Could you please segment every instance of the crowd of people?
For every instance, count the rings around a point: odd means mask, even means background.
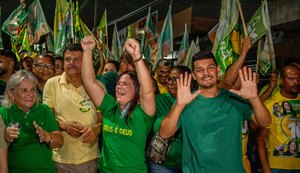
[[[176,66],[169,59],[161,59],[154,65],[148,62],[141,53],[139,42],[133,39],[127,39],[120,61],[100,59],[101,64],[99,70],[93,67],[93,53],[96,48],[102,56],[101,48],[91,35],[81,39],[81,44],[71,44],[66,47],[61,58],[50,51],[38,55],[22,51],[19,55],[20,63],[11,50],[0,50],[0,173],[23,173],[27,172],[48,173],[123,173],[187,173],[216,172],[245,173],[256,172],[258,167],[264,172],[274,172],[295,173],[300,171],[300,68],[298,59],[289,60],[280,67],[280,73],[273,73],[267,86],[260,93],[257,86],[259,79],[257,73],[243,65],[247,54],[252,45],[250,37],[243,40],[240,57],[227,69],[224,75],[220,78],[220,69],[211,51],[200,51],[193,56],[190,68],[180,64]],[[172,139],[165,160],[159,163],[150,159],[146,151],[155,134],[165,140]],[[250,131],[257,133],[257,137],[251,138]],[[249,142],[256,147],[249,147]]]

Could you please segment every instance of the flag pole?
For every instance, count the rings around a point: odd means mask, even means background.
[[[257,53],[257,58],[256,66],[256,70],[257,74],[258,72],[259,58],[261,45],[261,39],[259,39],[258,44],[257,48],[258,46]]]
[[[240,0],[237,0],[239,10],[241,18],[242,23],[245,36],[246,37],[248,37],[248,34],[245,22],[243,12],[241,7]]]

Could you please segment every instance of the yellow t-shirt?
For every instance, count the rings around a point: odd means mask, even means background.
[[[270,126],[270,130],[269,137],[267,141],[267,146],[269,163],[271,168],[282,169],[296,169],[300,170],[300,151],[299,147],[300,143],[300,95],[298,94],[297,98],[293,99],[289,99],[284,97],[278,92],[264,102],[266,106],[270,112],[272,118],[272,122]],[[289,102],[289,106],[284,106],[288,104],[284,102]]]
[[[251,166],[249,161],[247,157],[247,149],[248,139],[249,131],[248,122],[246,121],[243,122],[242,137],[242,145],[243,159],[243,163],[246,173],[251,173]]]
[[[58,121],[75,121],[80,122],[83,126],[87,127],[93,125],[97,123],[97,118],[96,109],[85,90],[83,85],[77,88],[67,82],[66,74],[64,72],[61,76],[57,76],[52,78],[48,80],[45,86],[43,93],[43,103],[47,104],[49,107],[54,109],[54,113]],[[53,151],[53,159],[55,162],[71,164],[78,164],[82,163],[99,158],[100,155],[97,141],[88,144],[81,142],[80,137],[78,138],[71,137],[67,132],[63,131],[62,132],[64,139],[64,143],[61,148]]]

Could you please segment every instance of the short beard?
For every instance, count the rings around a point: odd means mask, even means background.
[[[6,74],[8,71],[7,69],[0,69],[0,75]]]

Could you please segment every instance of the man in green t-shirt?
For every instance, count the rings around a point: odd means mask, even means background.
[[[241,82],[241,88],[239,91],[235,90],[226,90],[218,88],[218,76],[220,69],[216,62],[212,53],[208,51],[200,51],[193,56],[192,61],[192,75],[185,74],[184,80],[182,75],[177,81],[178,90],[177,91],[177,101],[165,120],[161,124],[159,132],[162,138],[168,138],[175,134],[178,127],[181,126],[183,135],[183,153],[182,162],[183,172],[193,173],[194,172],[226,172],[235,173],[245,172],[242,161],[242,137],[241,132],[243,120],[251,119],[254,123],[264,127],[268,126],[271,122],[270,114],[257,95],[257,89],[255,73],[252,74],[251,69],[244,68],[239,70],[239,74]],[[192,94],[190,89],[190,85],[192,76],[196,80],[200,89]]]

